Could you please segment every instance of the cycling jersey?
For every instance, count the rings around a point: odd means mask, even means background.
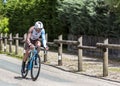
[[[42,38],[42,42],[44,47],[48,47],[46,45],[45,32],[44,28],[39,32],[37,32],[34,28],[31,34],[31,38],[29,39],[34,40],[39,39],[40,35]]]

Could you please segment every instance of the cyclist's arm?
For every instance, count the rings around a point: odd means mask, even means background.
[[[47,47],[46,42],[45,34],[45,30],[43,28],[41,34],[42,38],[42,42],[44,47],[46,48]]]
[[[34,28],[35,27],[30,27],[30,29],[29,29],[26,41],[30,46],[31,44],[30,38],[32,33],[32,32]]]

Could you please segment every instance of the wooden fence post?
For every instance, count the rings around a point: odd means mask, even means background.
[[[17,38],[19,38],[19,34],[17,32],[16,36],[16,40],[15,38],[16,42],[15,50],[15,54],[18,54],[19,43],[19,39]]]
[[[3,45],[3,34],[1,32],[0,37],[0,51],[2,51]]]
[[[12,32],[9,36],[9,52],[12,53]]]
[[[47,60],[47,52],[48,51],[44,50],[44,62],[48,61]],[[46,34],[46,44],[48,41],[48,34]]]
[[[59,66],[62,65],[62,43],[60,43],[58,47],[58,64]],[[58,36],[58,39],[61,40],[62,40],[62,35]]]
[[[4,36],[4,52],[6,52],[7,44],[7,32]]]
[[[83,70],[82,65],[82,49],[79,49],[78,47],[78,71],[82,71]],[[79,45],[77,46],[82,46],[82,36],[78,38]]]
[[[104,55],[103,60],[103,74],[104,78],[106,76],[108,76],[108,48],[103,48],[103,54],[104,52],[103,57]],[[105,39],[104,42],[104,44],[108,44],[108,39]]]

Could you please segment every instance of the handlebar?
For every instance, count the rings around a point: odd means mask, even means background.
[[[44,47],[40,47],[40,50],[45,50],[45,48]],[[35,46],[35,49],[39,48],[37,47],[39,46]]]

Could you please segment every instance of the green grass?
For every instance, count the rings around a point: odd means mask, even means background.
[[[19,47],[19,49],[18,49],[18,54],[15,54],[15,46],[14,45],[12,45],[12,53],[9,52],[9,45],[7,45],[6,52],[4,52],[4,49],[2,49],[2,51],[0,51],[0,54],[5,54],[12,57],[11,57],[18,58],[18,59],[22,59],[23,58],[23,48],[22,47]],[[4,47],[3,48],[4,48]]]
[[[5,54],[12,57],[20,59],[24,58],[23,57],[22,55],[16,55],[15,53],[11,53],[2,51],[0,51],[0,54]]]

